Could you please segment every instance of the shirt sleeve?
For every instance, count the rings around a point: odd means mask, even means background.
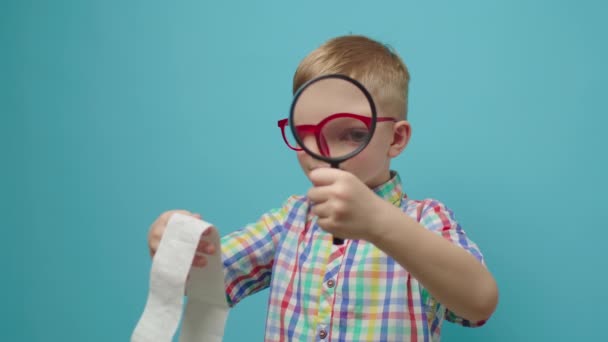
[[[282,237],[284,228],[284,224],[296,200],[295,195],[287,200],[281,208],[272,210],[265,214],[256,222],[248,225],[223,237],[221,243],[222,257],[224,268],[226,295],[228,302],[231,307],[235,305],[245,297],[267,288],[270,282],[276,248]]]
[[[464,249],[472,255],[481,263],[485,265],[484,259],[480,250],[476,244],[468,238],[465,232],[456,220],[453,212],[442,203],[435,200],[426,200],[420,208],[419,213],[419,222],[428,229],[440,235],[454,244]],[[429,313],[429,317],[444,318],[451,322],[467,327],[478,327],[484,325],[486,321],[470,321],[455,314],[442,304],[438,302],[430,295],[426,289],[423,289],[423,298]],[[435,324],[438,322],[433,322],[430,324]]]

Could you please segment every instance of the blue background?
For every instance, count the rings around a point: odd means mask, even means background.
[[[467,329],[445,324],[444,341],[541,341],[604,340],[605,333],[608,269],[605,255],[608,215],[604,193],[608,190],[606,149],[608,52],[606,15],[608,7],[603,1],[330,1],[223,1],[55,1],[3,1],[0,5],[0,72],[2,235],[2,293],[0,341],[127,341],[146,300],[150,262],[146,238],[149,225],[165,209],[183,208],[198,212],[225,233],[255,220],[265,211],[281,204],[287,196],[309,188],[292,152],[283,145],[275,121],[288,113],[292,75],[301,58],[326,40],[347,33],[365,34],[391,45],[401,54],[411,71],[410,118],[414,129],[411,145],[392,165],[402,175],[411,198],[438,198],[452,208],[469,235],[481,246],[500,287],[500,304],[494,316],[483,329]],[[230,313],[225,341],[263,340],[267,291],[244,301]]]

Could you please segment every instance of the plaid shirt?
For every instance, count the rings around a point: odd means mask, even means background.
[[[435,300],[424,287],[393,259],[367,241],[359,240],[346,240],[342,246],[333,246],[332,237],[317,225],[314,216],[309,213],[310,205],[306,198],[293,196],[280,208],[263,215],[257,223],[249,225],[222,238],[222,250],[225,269],[226,294],[230,305],[234,305],[247,296],[270,287],[265,341],[351,341],[439,341],[442,323],[444,319],[466,326],[479,326],[485,322],[470,322],[457,316]],[[403,191],[399,174],[393,173],[392,180],[372,190],[378,195],[397,206],[425,227],[468,251],[483,264],[483,258],[477,246],[469,240],[449,209],[435,200],[418,201],[409,199]]]

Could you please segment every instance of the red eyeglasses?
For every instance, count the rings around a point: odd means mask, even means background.
[[[332,144],[334,134],[328,133],[328,124],[337,122],[341,119],[348,119],[350,123],[355,122],[359,123],[360,128],[349,128],[347,132],[341,130],[339,134],[339,138],[336,136],[341,142],[348,141],[359,144],[369,137],[369,131],[371,127],[372,117],[349,113],[335,113],[325,118],[316,125],[297,125],[295,128],[296,132],[302,141],[305,136],[314,136],[320,153],[324,156],[329,156],[329,151]],[[300,151],[303,149],[297,145],[294,138],[290,143],[291,132],[285,132],[289,122],[287,118],[277,121],[277,124],[281,131],[284,141],[289,148],[295,151]],[[376,122],[396,122],[397,119],[390,117],[377,117]],[[337,125],[342,127],[344,125]],[[329,132],[334,131],[330,129]]]

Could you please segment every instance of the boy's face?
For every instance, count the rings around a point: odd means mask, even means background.
[[[387,181],[390,176],[390,160],[401,152],[407,143],[410,131],[409,124],[405,121],[394,122],[390,121],[377,121],[373,137],[365,149],[352,158],[340,164],[340,168],[353,174],[369,187],[373,188]],[[318,86],[314,84],[305,90],[298,100],[294,113],[294,119],[297,125],[304,124],[317,124],[330,114],[344,112],[358,114],[371,117],[371,110],[368,101],[358,89],[354,90],[341,84],[327,82]],[[298,151],[297,154],[299,163],[307,177],[312,170],[319,167],[329,167],[328,163],[314,158],[303,151]],[[384,117],[382,107],[377,104],[378,117]],[[318,153],[311,145],[307,144],[308,148]]]

